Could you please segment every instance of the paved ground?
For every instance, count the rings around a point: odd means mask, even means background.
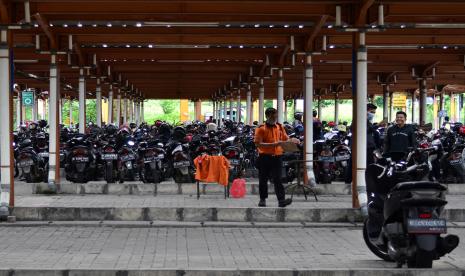
[[[124,228],[99,227],[1,227],[0,232],[0,267],[16,269],[27,268],[56,269],[213,269],[332,269],[392,268],[394,264],[381,261],[366,248],[359,229],[341,228],[277,228],[272,229],[260,228]],[[434,268],[465,269],[465,247],[462,245],[451,254],[435,263]],[[465,229],[453,228],[449,231],[465,238]]]
[[[200,207],[256,207],[258,203],[258,195],[250,195],[240,199],[230,198],[226,199],[221,195],[202,195],[199,201],[194,195],[166,195],[150,196],[122,195],[123,196],[112,195],[49,195],[17,196],[15,204],[18,207],[116,207],[120,208],[131,207]],[[295,196],[293,204],[289,208],[352,208],[352,197],[343,195],[337,196],[331,196],[323,195],[318,197],[318,203],[311,195],[306,202],[303,196]],[[461,209],[465,208],[465,195],[448,195],[447,198],[448,203],[447,208],[452,209]],[[275,196],[271,194],[267,202],[269,207],[277,207],[278,204]]]

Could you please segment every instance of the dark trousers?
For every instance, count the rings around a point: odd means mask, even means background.
[[[263,154],[259,156],[258,164],[259,163],[258,169],[259,171],[259,189],[260,199],[266,199],[268,196],[268,179],[272,178],[273,180],[275,192],[279,202],[285,199],[285,191],[282,182],[282,161],[281,156],[263,155]]]

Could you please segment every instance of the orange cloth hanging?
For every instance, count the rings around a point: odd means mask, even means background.
[[[229,162],[227,158],[223,156],[217,156],[203,155],[196,158],[195,157],[194,164],[196,168],[195,179],[202,182],[213,183],[215,182],[224,186],[228,186],[229,172]]]

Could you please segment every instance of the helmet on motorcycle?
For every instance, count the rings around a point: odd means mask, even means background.
[[[161,120],[159,120],[155,121],[155,124],[154,124],[157,128],[161,126],[163,123]]]
[[[206,128],[207,132],[210,131],[216,131],[217,129],[217,125],[214,123],[209,123]]]
[[[332,121],[328,123],[328,127],[332,127],[331,128],[335,127],[336,124]]]
[[[113,124],[109,124],[106,128],[106,130],[105,130],[108,135],[115,135],[117,132],[118,128]]]
[[[45,128],[47,125],[47,121],[45,120],[40,120],[38,123],[39,127],[41,128]]]
[[[130,123],[129,127],[131,128],[129,129],[133,129],[137,128],[137,124],[135,123]]]
[[[186,135],[186,131],[183,127],[177,126],[179,127],[174,128],[173,133],[173,138],[177,140],[179,140],[184,139],[184,138]]]
[[[37,127],[37,123],[35,122],[31,122],[28,127],[30,131],[31,130],[35,130]]]
[[[125,127],[123,127],[123,128],[119,130],[118,134],[125,136],[130,134],[130,131]]]
[[[169,135],[170,133],[170,128],[168,124],[167,124],[164,123],[159,126],[159,130],[158,133],[162,135]]]
[[[459,129],[459,134],[463,136],[465,136],[465,126],[461,126]]]

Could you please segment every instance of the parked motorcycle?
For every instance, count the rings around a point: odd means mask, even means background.
[[[70,140],[67,144],[67,148],[69,149],[69,153],[67,157],[67,161],[65,165],[66,179],[73,182],[78,183],[85,183],[95,178],[96,168],[96,160],[95,156],[92,151],[92,147],[83,134],[80,134]]]
[[[447,203],[445,196],[447,187],[439,183],[427,181],[430,168],[428,153],[436,148],[428,148],[413,150],[404,161],[394,161],[390,158],[380,158],[380,162],[369,166],[366,173],[367,187],[369,195],[369,218],[364,222],[363,235],[366,244],[373,253],[384,260],[396,262],[399,268],[406,263],[409,268],[432,268],[433,260],[437,260],[457,247],[459,240],[457,235],[440,236],[447,232],[446,220],[442,218],[444,207]]]

